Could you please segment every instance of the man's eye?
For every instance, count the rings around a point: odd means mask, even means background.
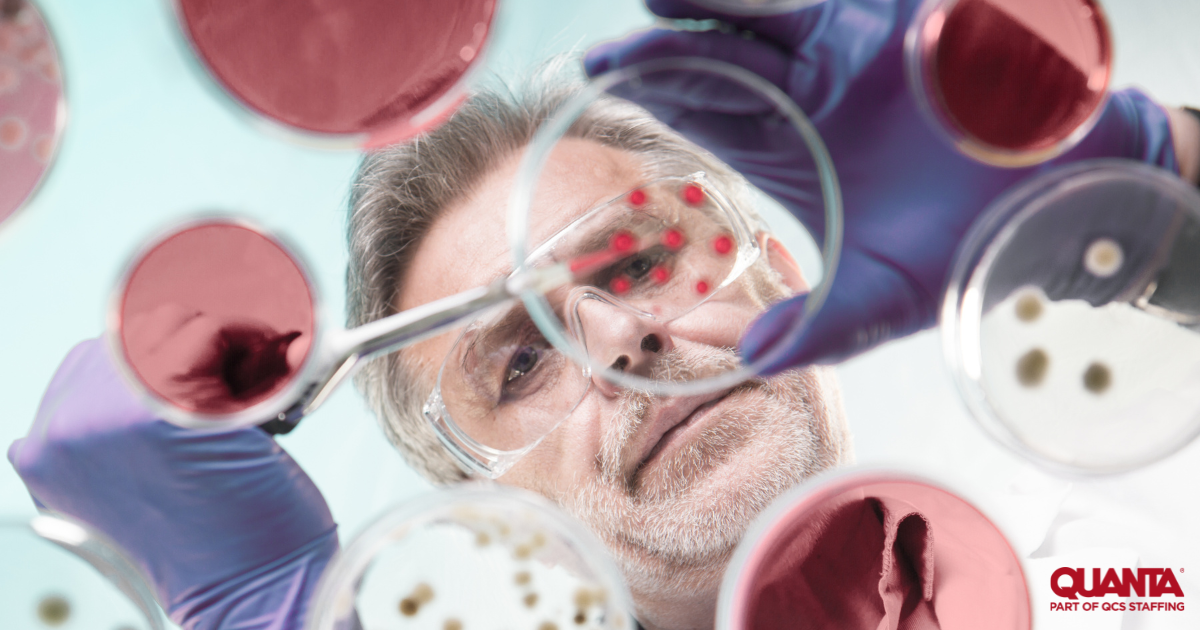
[[[507,367],[505,379],[505,386],[507,387],[509,383],[531,372],[537,365],[539,358],[539,350],[531,346],[521,346],[514,354]]]
[[[649,273],[656,263],[655,259],[647,255],[640,255],[631,260],[625,267],[624,274],[635,280],[639,280]]]

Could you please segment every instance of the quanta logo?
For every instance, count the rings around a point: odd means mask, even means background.
[[[1051,576],[1051,588],[1056,595],[1073,600],[1081,596],[1087,598],[1102,597],[1112,594],[1124,597],[1136,596],[1145,597],[1161,597],[1168,594],[1182,598],[1184,594],[1171,568],[1139,568],[1135,570],[1127,568],[1120,569],[1120,575],[1114,567],[1109,569],[1091,568],[1090,589],[1087,583],[1087,572],[1082,568],[1059,567]]]

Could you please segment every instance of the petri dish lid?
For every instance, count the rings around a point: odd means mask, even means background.
[[[632,166],[604,188],[610,196],[597,197],[598,210],[622,204],[649,216],[655,203],[679,202],[626,189],[630,182],[654,183],[655,177],[705,175],[693,199],[686,186],[678,197],[714,217],[720,214],[716,206],[732,207],[730,234],[702,241],[688,236],[682,249],[666,245],[673,230],[639,236],[633,255],[665,247],[678,265],[660,278],[652,270],[635,278],[615,272],[617,264],[594,275],[578,276],[570,287],[578,289],[597,282],[596,291],[634,305],[629,285],[655,283],[658,294],[672,293],[671,305],[660,310],[686,313],[673,321],[704,317],[723,325],[725,336],[700,342],[699,333],[678,337],[697,346],[734,348],[754,318],[772,304],[805,294],[804,317],[810,317],[823,303],[834,275],[842,241],[842,201],[834,166],[817,131],[794,102],[770,82],[738,66],[701,58],[668,58],[637,63],[599,75],[565,103],[538,130],[521,161],[510,198],[507,236],[517,271],[537,268],[542,257],[561,258],[550,234],[577,215],[554,210],[562,179],[588,170],[564,170],[579,138],[590,139],[631,159]],[[670,371],[666,376],[613,369],[604,354],[587,348],[588,325],[577,306],[572,313],[540,291],[530,290],[521,295],[526,308],[547,339],[590,372],[622,387],[663,396],[690,396],[736,387],[759,374],[755,365],[742,365],[734,355],[726,368]],[[668,140],[668,146],[647,152],[621,145],[622,132],[608,131],[589,136],[602,111],[610,120],[639,118],[639,129]],[[730,295],[743,290],[748,279],[771,275],[787,286],[758,295],[754,307],[745,307]],[[634,306],[643,322],[656,318],[662,303],[648,298]],[[703,248],[707,258],[697,262],[683,254]],[[579,207],[575,224],[589,221],[586,207]],[[776,359],[769,351],[758,360],[762,366]],[[695,305],[675,309],[675,297]],[[730,306],[722,313],[706,310],[711,305]],[[676,296],[676,283],[694,294]],[[774,180],[781,171],[790,174],[786,183]],[[775,243],[765,247],[764,234],[775,237]],[[673,338],[686,324],[664,333]],[[620,244],[619,239],[610,242],[611,256]],[[610,282],[594,278],[618,273]],[[669,328],[673,325],[665,316],[659,321]],[[719,270],[707,276],[697,270]],[[568,333],[573,321],[580,330]],[[773,286],[767,280],[754,286]]]
[[[1096,0],[927,0],[918,11],[906,34],[905,66],[910,89],[927,121],[944,139],[970,157],[994,166],[1021,167],[1046,161],[1073,147],[1091,130],[1103,110],[1112,73],[1112,35],[1103,11]]]
[[[400,505],[371,524],[335,557],[320,579],[305,625],[305,630],[330,630],[360,626],[373,630],[389,628],[434,629],[516,627],[598,628],[632,630],[638,626],[630,616],[631,601],[622,577],[600,542],[582,525],[538,495],[509,487],[470,485],[430,494]]]
[[[796,618],[806,618],[813,628],[883,627],[884,608],[907,619],[890,619],[891,626],[918,623],[921,616],[932,612],[942,627],[969,627],[984,630],[1028,630],[1033,625],[1028,585],[1021,561],[1000,529],[971,503],[937,483],[908,473],[888,470],[844,469],[816,476],[780,496],[752,523],[726,569],[718,598],[716,628],[722,630],[792,626]],[[905,598],[888,607],[883,597]]]
[[[404,140],[442,121],[464,96],[463,85],[477,67],[494,22],[496,0],[450,0],[434,2],[419,0],[349,0],[333,3],[296,3],[280,0],[260,2],[173,0],[180,28],[196,58],[227,95],[269,127],[301,142],[335,148],[377,147]]]
[[[151,240],[132,258],[114,292],[108,314],[107,339],[125,378],[166,420],[190,429],[225,429],[260,424],[283,413],[298,398],[317,366],[319,320],[317,291],[303,263],[292,249],[264,230],[242,219],[212,217],[183,223]]]
[[[1165,170],[1132,161],[1098,159],[1051,171],[1011,189],[979,217],[957,254],[943,304],[942,329],[946,357],[967,405],[989,434],[1024,457],[1055,472],[1071,475],[1118,473],[1145,466],[1181,449],[1200,432],[1200,192]]]
[[[4,570],[0,572],[0,626],[16,630],[31,630],[58,627],[81,627],[120,630],[163,630],[163,615],[142,575],[118,547],[104,536],[65,517],[43,513],[30,520],[0,520],[0,557],[4,557]]]
[[[18,0],[15,12],[10,14],[0,8],[0,224],[12,216],[32,198],[47,175],[57,154],[66,120],[66,102],[63,83],[61,59],[53,35],[37,5],[30,0]]]

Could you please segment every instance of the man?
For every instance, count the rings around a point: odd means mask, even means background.
[[[813,367],[773,377],[756,386],[689,399],[656,397],[606,384],[600,375],[572,414],[497,480],[545,494],[592,526],[623,564],[644,624],[656,628],[700,628],[712,623],[721,573],[751,519],[782,491],[816,472],[851,461],[850,442],[836,383],[830,369]],[[515,98],[498,93],[477,94],[448,122],[415,143],[390,148],[367,159],[352,197],[349,301],[352,326],[486,284],[510,271],[511,258],[505,236],[505,210],[520,156],[541,121],[574,91],[573,82],[551,74]],[[599,101],[559,146],[544,169],[532,219],[533,242],[544,240],[587,210],[642,186],[655,173],[705,171],[710,179],[737,189],[740,177],[642,111],[611,101]],[[761,310],[761,303],[738,289],[758,274],[782,296],[805,287],[799,271],[779,241],[759,230],[764,255],[741,279],[667,326],[611,312],[586,323],[590,354],[613,366],[625,358],[628,372],[674,362],[673,371],[702,372],[706,364],[736,364],[735,349],[742,331]],[[422,409],[458,333],[437,337],[376,361],[360,374],[359,383],[391,439],[411,464],[433,482],[450,483],[469,477],[440,442]],[[713,410],[690,423],[680,416],[657,422],[672,405],[694,409],[707,402]]]

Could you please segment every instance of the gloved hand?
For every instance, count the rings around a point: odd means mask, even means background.
[[[890,340],[933,326],[956,247],[976,217],[1004,190],[1033,173],[1065,163],[1096,157],[1123,157],[1177,170],[1166,112],[1137,90],[1113,93],[1093,131],[1071,151],[1040,167],[1013,170],[987,166],[963,155],[939,137],[920,114],[908,90],[903,67],[903,36],[921,0],[832,0],[784,15],[761,17],[728,16],[696,7],[683,0],[646,0],[652,12],[667,18],[718,19],[754,34],[653,29],[590,50],[584,64],[591,75],[650,59],[686,56],[716,59],[744,67],[787,92],[816,125],[832,156],[842,188],[845,215],[843,251],[827,301],[809,321],[803,323],[804,296],[779,304],[760,317],[743,338],[741,352],[748,361],[769,357],[762,370],[768,374],[804,364],[838,362]],[[772,134],[738,133],[738,146],[727,146],[718,125],[729,121],[730,103],[712,103],[703,80],[690,80],[662,90],[645,90],[638,101],[680,132],[708,148],[786,206],[821,237],[820,209],[805,203],[812,171],[804,152],[780,146]],[[759,151],[746,150],[756,136],[765,139]]]
[[[77,345],[62,363],[49,386],[28,436],[13,443],[7,456],[39,506],[73,516],[101,530],[124,548],[150,579],[159,600],[174,621],[187,629],[236,628],[300,628],[308,600],[322,571],[338,547],[336,528],[324,499],[307,475],[270,437],[257,428],[208,432],[183,429],[159,420],[127,389],[101,340],[89,340]]]

